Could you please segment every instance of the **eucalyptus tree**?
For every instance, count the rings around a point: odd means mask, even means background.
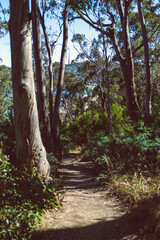
[[[157,32],[159,28],[158,17],[156,14],[159,7],[158,6],[153,0],[149,2],[146,0],[145,1],[137,0],[138,10],[139,17],[140,21],[142,37],[141,38],[143,39],[144,53],[145,73],[146,90],[145,99],[145,113],[146,123],[150,123],[152,119],[152,96],[151,75],[151,52],[153,52],[155,47],[154,46],[154,37]]]
[[[115,84],[115,77],[111,79],[111,72],[115,71],[116,67],[114,63],[114,54],[110,50],[111,44],[110,46],[109,39],[102,33],[100,33],[97,38],[90,40],[87,39],[84,34],[75,34],[72,39],[73,43],[78,44],[79,49],[75,46],[78,50],[79,53],[77,57],[79,59],[86,60],[83,65],[79,68],[79,72],[83,75],[84,79],[84,84],[87,85],[87,83],[91,85],[92,89],[90,87],[89,91],[92,92],[92,100],[96,97],[96,101],[99,105],[97,106],[108,114],[108,126],[107,126],[109,133],[111,129],[111,113],[110,109],[111,105],[111,100],[110,91],[113,84]],[[121,77],[119,74],[117,80]]]
[[[132,40],[136,36],[136,32],[132,31],[131,24],[136,26],[137,21],[132,22],[132,15],[133,17],[136,10],[134,0],[119,0],[109,1],[95,0],[93,1],[82,1],[78,2],[74,1],[70,2],[75,13],[75,18],[80,18],[92,27],[106,36],[110,39],[110,43],[114,48],[118,61],[119,61],[125,82],[127,100],[128,110],[130,117],[134,120],[138,120],[140,116],[140,110],[137,98],[135,83],[134,55],[143,45],[143,41],[138,47]],[[140,39],[134,39],[138,41]],[[150,2],[147,3],[150,5]]]
[[[50,125],[53,141],[53,148],[54,153],[61,152],[61,143],[59,133],[59,117],[60,105],[62,98],[62,89],[64,76],[65,62],[65,58],[67,49],[68,33],[68,8],[67,3],[58,1],[42,1],[42,15],[40,9],[38,15],[40,19],[44,35],[46,47],[48,55],[48,63],[49,83],[49,93]],[[63,39],[59,69],[59,75],[57,84],[55,97],[55,101],[54,101],[53,96],[54,90],[53,85],[54,75],[55,75],[53,71],[53,50],[57,42],[62,31],[61,32],[62,25],[63,27]],[[58,19],[60,30],[58,35],[54,41],[52,39],[52,44],[49,40],[45,23],[45,13],[47,13],[52,14],[52,18],[54,15],[56,19]],[[57,12],[57,8],[58,9],[58,15]],[[60,12],[61,15],[59,15]]]
[[[141,4],[141,0],[138,0],[138,11],[139,13],[141,26],[143,39],[144,51],[145,64],[146,72],[146,97],[145,106],[146,122],[149,123],[151,118],[152,112],[151,95],[151,80],[150,67],[149,52],[148,39],[147,32],[145,24],[145,21]]]
[[[32,19],[33,35],[34,55],[35,59],[36,73],[37,93],[38,104],[39,120],[43,125],[43,130],[46,134],[42,134],[44,144],[48,152],[52,152],[53,150],[53,143],[51,133],[51,127],[49,115],[49,112],[47,104],[46,83],[46,79],[44,66],[42,52],[41,36],[40,25],[40,18],[39,1],[37,0],[33,0],[32,3]]]
[[[59,117],[60,111],[60,106],[62,94],[63,83],[64,79],[65,65],[65,59],[67,51],[68,37],[68,5],[65,3],[63,14],[63,41],[61,53],[60,64],[59,70],[58,81],[57,85],[55,102],[53,116],[53,121],[52,126],[53,132],[54,150],[59,156],[60,160],[61,159],[62,149],[60,138],[60,121]]]
[[[134,80],[134,66],[133,62],[132,49],[130,41],[129,30],[129,20],[128,18],[131,1],[115,0],[117,1],[90,1],[87,5],[85,4],[81,5],[80,7],[75,4],[76,12],[78,13],[78,17],[82,19],[91,26],[98,31],[105,35],[109,38],[111,42],[114,47],[117,57],[117,58],[120,63],[121,68],[125,82],[127,99],[128,109],[129,114],[133,120],[137,120],[139,117],[139,108],[137,100],[135,85]],[[120,33],[122,33],[120,37],[116,35]]]
[[[107,61],[106,58],[106,49],[105,42],[103,45],[102,40],[102,36],[99,35],[98,39],[95,38],[92,40],[87,39],[84,34],[74,34],[73,37],[72,41],[73,43],[78,44],[79,48],[78,53],[77,60],[80,59],[86,62],[79,68],[79,72],[83,73],[84,81],[85,86],[87,83],[93,87],[93,89],[96,85],[98,88],[99,97],[101,102],[101,107],[104,111],[108,110],[106,109],[107,103],[107,83],[108,79],[109,78],[105,79],[106,71],[106,66],[105,61]]]
[[[32,60],[32,51],[31,30],[30,23],[29,4],[29,0],[10,0],[10,22],[9,22],[11,42],[11,49],[12,71],[13,95],[14,109],[15,121],[16,143],[16,164],[18,168],[22,168],[25,166],[29,169],[35,167],[39,172],[40,170],[42,176],[47,180],[49,176],[50,166],[47,160],[46,155],[46,151],[43,145],[41,138],[39,126],[37,106],[35,93],[35,89],[33,73]]]
[[[54,76],[55,76],[53,64],[53,52],[59,38],[62,32],[62,27],[63,23],[61,23],[61,18],[62,18],[61,14],[60,16],[56,14],[57,9],[61,9],[61,3],[60,5],[59,1],[52,1],[52,0],[48,2],[43,0],[42,3],[42,14],[39,9],[39,12],[40,20],[44,36],[46,49],[47,51],[47,58],[46,67],[48,64],[49,82],[49,111],[50,123],[50,127],[52,135],[53,135],[53,127],[54,123],[53,122],[54,102],[54,97],[53,99],[54,91]],[[45,17],[47,13],[48,15],[48,11],[50,11],[50,15],[52,15],[52,18],[57,19],[59,26],[59,32],[60,33],[56,34],[56,37],[50,41],[45,22]]]

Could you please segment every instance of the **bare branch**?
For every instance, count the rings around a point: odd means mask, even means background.
[[[142,48],[144,44],[143,40],[142,42],[133,52],[133,57],[140,48],[141,50],[141,46]],[[158,30],[160,26],[159,24],[153,33],[152,33],[150,37],[148,37],[148,40],[151,40],[154,35]]]
[[[90,21],[88,18],[88,16],[85,17],[81,11],[78,11],[78,13],[81,19],[84,21],[96,30],[104,34],[109,36],[109,35],[105,30],[101,29],[100,25],[99,23],[99,27],[94,24],[94,22]]]

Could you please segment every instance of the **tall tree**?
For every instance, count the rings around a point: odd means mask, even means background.
[[[117,58],[120,63],[121,68],[125,82],[128,110],[130,117],[134,120],[138,120],[140,116],[140,111],[137,99],[134,77],[134,67],[133,56],[130,38],[129,31],[129,13],[130,5],[132,1],[124,0],[125,1],[120,0],[112,1],[99,1],[95,1],[86,3],[84,0],[84,4],[77,5],[77,3],[71,4],[78,14],[79,19],[80,18],[95,29],[105,35],[109,38],[111,43],[114,47],[117,57]],[[118,33],[121,37],[122,34],[121,40],[120,38],[118,42]],[[92,10],[93,14],[88,13]],[[117,25],[119,28],[117,32]]]
[[[51,133],[52,133],[52,129],[53,115],[53,60],[52,58],[53,52],[50,44],[49,41],[46,29],[44,20],[44,16],[40,16],[42,17],[40,18],[43,31],[45,39],[46,46],[48,54],[49,62],[48,70],[49,72],[49,102],[50,124]]]
[[[107,80],[108,82],[107,71],[108,67],[106,63],[108,62],[107,55],[105,36],[101,34],[98,37],[98,39],[94,38],[92,41],[87,39],[86,38],[84,34],[80,35],[81,34],[74,34],[72,41],[78,43],[79,47],[79,53],[77,57],[82,59],[86,59],[88,60],[84,65],[84,77],[83,75],[84,80],[93,85],[97,85],[99,89],[99,97],[101,101],[101,108],[105,111],[107,111]],[[90,71],[89,73],[89,69],[90,67]]]
[[[36,69],[36,75],[37,89],[39,117],[40,122],[42,122],[45,134],[41,135],[43,136],[43,142],[48,152],[49,152],[53,151],[52,146],[51,127],[50,123],[48,107],[47,106],[46,87],[45,70],[44,70],[42,54],[41,38],[40,25],[40,20],[39,1],[37,0],[33,0],[32,3],[32,14],[33,18],[32,22],[33,30],[33,37],[34,53]]]
[[[16,142],[16,163],[17,167],[24,167],[24,164],[29,170],[34,166],[43,176],[46,180],[48,179],[50,170],[50,166],[47,160],[46,155],[46,151],[43,145],[41,138],[39,126],[37,106],[36,102],[34,81],[32,63],[32,49],[31,34],[30,23],[29,4],[29,0],[10,0],[10,27],[11,47],[12,69],[13,93],[14,108],[15,120]]]
[[[140,20],[142,32],[143,39],[144,51],[145,64],[146,72],[146,91],[145,108],[145,113],[146,123],[149,123],[151,119],[152,112],[151,95],[151,80],[150,67],[149,54],[148,39],[147,32],[145,24],[145,21],[141,5],[142,0],[138,0],[138,9]]]
[[[120,0],[116,0],[120,17],[121,24],[122,28],[123,37],[123,41],[125,53],[125,58],[122,58],[122,54],[121,56],[119,56],[121,67],[125,81],[128,107],[129,114],[133,120],[137,120],[139,116],[139,107],[138,105],[136,93],[134,79],[134,66],[132,50],[130,39],[129,30],[129,9],[131,2],[132,1],[123,0],[125,1]],[[114,31],[113,34],[113,40],[117,54],[120,55],[120,53],[116,47],[116,43],[114,35]]]
[[[62,149],[61,145],[59,128],[60,126],[60,121],[59,117],[60,107],[62,92],[63,83],[64,79],[65,63],[65,59],[67,51],[68,35],[68,7],[66,3],[65,6],[63,13],[63,41],[61,55],[59,71],[56,96],[54,109],[52,126],[53,128],[54,147],[55,149],[54,148],[55,153],[58,153],[59,157],[60,159],[61,157],[61,153]]]

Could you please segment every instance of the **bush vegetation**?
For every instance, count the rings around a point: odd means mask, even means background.
[[[159,211],[160,207],[159,193],[160,179],[160,136],[155,124],[148,126],[142,121],[134,123],[127,117],[125,108],[116,104],[112,107],[112,131],[109,133],[107,129],[108,117],[105,113],[96,114],[98,121],[94,122],[94,114],[90,112],[85,113],[76,118],[74,122],[68,122],[68,128],[70,141],[76,143],[76,146],[81,146],[82,150],[80,157],[82,161],[91,161],[94,163],[95,171],[97,175],[97,179],[100,183],[107,184],[112,194],[116,194],[121,200],[122,198],[124,204],[131,213],[132,219],[138,218],[142,220],[141,214],[149,216],[148,222],[143,221],[144,225],[141,233],[144,237],[149,234],[147,229],[153,233],[155,233],[158,228],[160,220],[160,215]],[[105,121],[101,121],[101,116],[105,116]]]
[[[5,240],[14,240],[19,239],[26,240],[30,239],[32,235],[32,231],[35,229],[36,225],[40,220],[45,210],[55,207],[59,207],[59,202],[57,196],[58,192],[57,185],[52,182],[44,183],[44,181],[35,175],[34,172],[28,173],[27,170],[19,170],[14,167],[10,162],[7,156],[3,155],[0,158],[0,200],[1,198],[0,207],[0,239]]]

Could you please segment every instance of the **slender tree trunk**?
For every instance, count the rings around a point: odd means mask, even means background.
[[[32,63],[32,50],[31,35],[28,2],[28,0],[10,0],[10,28],[11,44],[12,66],[13,95],[14,107],[15,120],[16,140],[16,163],[17,167],[24,167],[25,164],[28,169],[30,169],[35,166],[39,172],[40,170],[46,180],[49,178],[50,167],[46,157],[46,152],[41,139],[40,131],[39,126],[37,106],[36,102],[34,81]]]
[[[111,126],[111,116],[112,118],[111,113],[111,103],[110,90],[110,86],[111,84],[110,79],[109,68],[108,64],[109,66],[107,55],[106,56],[105,62],[106,64],[106,71],[107,87],[107,104],[108,120],[108,132],[110,133],[112,131]]]
[[[54,143],[55,153],[58,153],[59,157],[60,159],[61,157],[62,149],[61,145],[59,128],[60,126],[59,111],[60,113],[60,104],[62,92],[63,83],[64,79],[65,63],[65,57],[67,52],[68,34],[68,8],[66,5],[63,14],[64,23],[63,24],[63,42],[61,56],[59,72],[58,80],[56,97],[55,102],[53,120],[53,133]]]
[[[134,75],[134,66],[132,53],[128,29],[128,20],[126,19],[124,19],[124,40],[124,44],[126,59],[126,63],[127,64],[123,65],[123,75],[125,80],[126,92],[127,97],[128,111],[130,116],[132,120],[138,120],[140,116],[140,112],[138,103],[137,98],[135,86]]]
[[[41,24],[43,31],[45,39],[45,41],[47,49],[49,60],[49,67],[48,65],[49,77],[50,81],[49,82],[49,104],[50,120],[51,128],[51,132],[53,132],[52,126],[53,124],[52,125],[53,119],[53,67],[52,69],[53,63],[52,56],[53,54],[48,38],[45,25],[44,21],[44,17],[41,16],[40,21],[41,19]]]
[[[150,70],[149,55],[148,40],[146,28],[145,23],[144,16],[142,10],[141,4],[141,0],[138,0],[138,8],[140,19],[142,32],[144,45],[144,55],[145,59],[146,77],[146,91],[145,108],[145,113],[146,123],[150,123],[151,118],[152,114],[151,94],[151,79]]]
[[[129,31],[128,15],[128,11],[129,5],[131,1],[124,1],[124,5],[122,4],[122,0],[117,0],[118,10],[119,8],[119,13],[121,21],[123,35],[123,39],[125,54],[125,59],[120,58],[122,59],[120,61],[121,67],[125,81],[126,91],[127,101],[129,116],[130,114],[131,119],[136,121],[139,119],[140,115],[140,111],[137,99],[135,86],[134,75],[134,65],[132,51],[130,40]]]
[[[104,93],[104,89],[102,89],[101,92],[101,106],[104,112],[108,111],[107,110],[106,106],[107,102],[106,104],[107,100],[107,97],[105,91]]]
[[[39,11],[38,0],[32,0],[32,11],[33,19],[32,23],[33,29],[33,39],[34,51],[36,70],[37,90],[38,103],[39,115],[39,119],[41,123],[42,121],[43,127],[43,133],[45,134],[42,134],[44,144],[48,152],[52,152],[53,150],[53,143],[51,135],[51,127],[50,123],[48,107],[47,108],[46,93],[46,89],[45,72],[43,64],[42,52],[41,41],[40,22],[40,16]]]
[[[107,94],[105,94],[105,98],[107,99],[107,105],[108,121],[108,133],[112,132],[111,131],[111,110],[110,106],[111,108],[110,97],[110,83],[109,68],[109,64],[108,60],[107,51],[105,40],[104,34],[102,34],[103,40],[103,53],[105,61],[105,80],[107,81],[105,81],[107,85]]]
[[[134,77],[134,68],[132,52],[129,35],[128,22],[128,8],[131,2],[131,0],[124,0],[122,4],[122,0],[116,0],[117,5],[121,21],[122,30],[123,32],[123,39],[125,51],[125,57],[123,57],[116,38],[115,31],[115,17],[113,13],[108,10],[107,10],[112,20],[112,26],[105,31],[105,30],[100,28],[100,24],[99,26],[93,22],[87,14],[87,13],[83,15],[80,10],[78,13],[80,17],[80,18],[92,27],[103,34],[110,38],[113,43],[113,45],[115,49],[117,57],[120,63],[121,69],[122,70],[125,82],[127,100],[128,112],[132,120],[136,121],[139,119],[140,115],[140,111],[137,99],[135,86]]]

